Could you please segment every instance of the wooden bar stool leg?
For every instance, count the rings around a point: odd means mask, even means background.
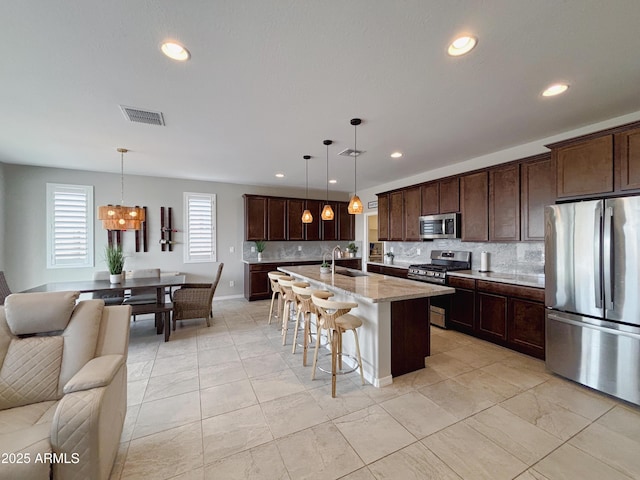
[[[356,329],[353,329],[353,332],[355,341],[357,356],[358,364],[359,366],[362,385],[366,385],[364,380],[362,363],[359,344],[359,341]]]
[[[298,333],[299,324],[299,320],[301,316],[305,316],[302,310],[297,310],[296,313],[296,317],[294,331],[293,343],[292,350],[292,354],[295,354],[296,350],[296,346]]]
[[[306,366],[307,362],[307,358],[308,348],[309,343],[311,334],[310,329],[310,324],[311,314],[308,312],[304,312],[304,331],[303,354],[303,366]]]
[[[273,310],[274,304],[276,300],[277,292],[274,291],[272,294],[271,302],[270,306],[268,324],[270,325],[272,321]]]
[[[338,352],[341,335],[337,332],[333,332],[332,337],[332,350],[331,354],[332,358],[332,398],[336,398],[336,391],[337,373],[336,364],[339,356]]]

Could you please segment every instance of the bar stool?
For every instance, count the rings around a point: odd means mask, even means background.
[[[283,301],[282,326],[282,345],[286,345],[286,336],[288,328],[288,322],[291,316],[290,310],[292,306],[296,309],[296,299],[292,289],[292,284],[296,282],[295,277],[286,276],[278,278],[278,284],[279,284]]]
[[[303,358],[303,366],[307,366],[307,356],[309,344],[312,340],[311,323],[311,315],[316,317],[315,327],[316,333],[316,341],[319,342],[320,338],[320,333],[317,324],[317,310],[311,298],[313,293],[321,291],[310,288],[308,283],[304,282],[293,282],[292,289],[296,297],[297,304],[296,319],[292,351],[292,354],[295,354],[297,345],[297,337],[299,329],[299,323],[301,316],[304,323]],[[321,292],[333,297],[333,293],[326,291]]]
[[[338,368],[342,371],[342,334],[348,330],[352,331],[354,335],[357,357],[357,367],[341,373],[350,373],[359,367],[362,384],[365,385],[359,343],[356,329],[362,325],[362,320],[356,316],[347,313],[352,309],[359,305],[354,302],[344,302],[329,300],[327,293],[321,291],[312,293],[312,300],[317,309],[319,330],[323,329],[327,330],[331,345],[332,383],[332,397],[336,397],[336,381],[338,372]],[[315,379],[315,374],[319,348],[319,342],[316,342],[314,357],[312,376],[312,380]]]
[[[277,297],[277,318],[279,318],[281,309],[282,297],[280,287],[278,283],[278,278],[285,276],[287,275],[283,272],[277,271],[268,272],[272,294],[270,307],[268,324],[271,324],[273,312],[274,303]]]

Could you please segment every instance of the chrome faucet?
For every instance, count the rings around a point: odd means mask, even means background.
[[[335,258],[336,250],[342,253],[341,247],[338,245],[332,249],[332,273],[335,273]]]

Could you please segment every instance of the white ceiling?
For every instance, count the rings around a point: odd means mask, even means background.
[[[340,180],[332,189],[349,192],[353,187],[353,160],[335,154],[353,145],[352,117],[362,117],[363,123],[358,129],[358,148],[367,151],[358,161],[358,188],[366,188],[640,110],[640,2],[636,0],[492,0],[488,1],[364,0],[64,0],[17,0],[3,3],[0,26],[3,51],[0,69],[0,162],[113,172],[120,172],[119,146],[132,150],[125,158],[125,173],[262,185],[305,186],[303,154],[310,154],[310,187],[325,189],[325,138],[336,141],[330,149],[330,176]],[[151,126],[125,121],[119,104],[164,112],[166,127]],[[480,39],[477,48],[464,58],[447,57],[447,44],[460,33],[471,33]],[[161,41],[179,39],[193,54],[187,63],[172,62],[159,52]],[[572,85],[566,94],[553,98],[540,98],[541,89],[560,80]],[[405,153],[398,161],[388,157],[395,149]],[[281,181],[273,176],[278,170],[287,174]]]

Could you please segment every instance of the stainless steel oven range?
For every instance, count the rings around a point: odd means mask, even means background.
[[[458,270],[467,270],[471,269],[471,252],[465,251],[432,250],[430,256],[431,262],[426,264],[416,264],[409,267],[407,276],[409,279],[442,285],[447,285],[447,272]],[[449,308],[450,296],[446,296],[432,297],[430,304],[430,320],[431,324],[442,328],[446,328],[447,309]]]

